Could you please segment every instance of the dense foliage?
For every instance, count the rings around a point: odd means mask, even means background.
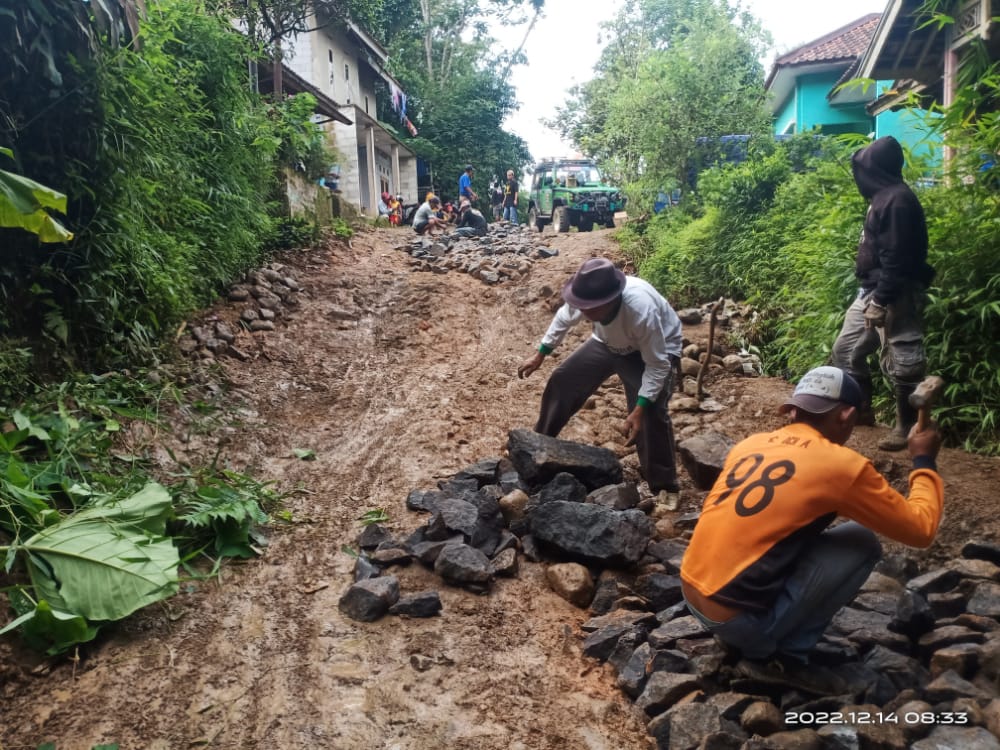
[[[622,236],[627,250],[638,260],[641,274],[663,289],[677,306],[695,304],[724,295],[750,301],[760,316],[743,334],[764,352],[767,371],[794,377],[826,361],[856,286],[853,274],[855,250],[866,205],[856,189],[848,166],[850,153],[865,141],[857,137],[823,141],[803,137],[779,146],[764,141],[746,162],[711,169],[699,178],[697,198],[687,209],[668,210]],[[1000,433],[1000,350],[984,344],[1000,337],[1000,303],[996,302],[1000,278],[1000,232],[996,220],[996,191],[981,181],[956,182],[917,188],[929,219],[930,261],[938,270],[925,318],[929,372],[941,374],[948,382],[945,401],[937,416],[950,441],[981,451],[996,452]],[[916,185],[931,167],[909,156],[905,176]],[[889,405],[888,385],[878,379],[883,407]]]
[[[152,380],[108,375],[49,388],[23,409],[0,409],[4,429],[0,434],[0,550],[4,563],[0,585],[16,617],[0,616],[0,634],[17,628],[29,645],[53,655],[94,638],[103,624],[123,618],[140,607],[170,596],[178,591],[180,565],[197,576],[194,561],[206,557],[217,566],[222,557],[250,557],[260,551],[258,526],[280,499],[268,486],[218,464],[179,472],[158,484],[144,455],[157,434],[160,407],[181,395],[171,387],[157,387]],[[217,419],[214,410],[203,409],[205,420]],[[129,440],[122,439],[129,423]]]
[[[68,365],[101,368],[151,359],[161,338],[197,306],[208,302],[226,282],[261,260],[277,224],[268,209],[280,164],[324,164],[319,131],[310,121],[311,102],[292,100],[272,107],[250,91],[246,64],[253,51],[225,17],[210,14],[201,0],[164,0],[150,5],[141,25],[141,44],[115,48],[107,40],[51,45],[58,76],[40,77],[38,55],[0,77],[5,112],[0,122],[0,143],[12,148],[19,172],[68,196],[66,224],[76,237],[62,246],[43,246],[25,231],[0,229],[0,298],[5,302],[0,331],[8,343],[0,354],[0,369],[25,363],[25,358],[6,353],[11,348],[22,353],[28,340],[35,370],[52,370]],[[50,15],[23,13],[21,33],[41,28],[58,40],[80,28],[80,18],[64,19],[66,3],[42,0],[30,7],[57,6]],[[19,55],[23,45],[15,38],[12,54]],[[8,379],[18,383],[22,376],[10,371]]]
[[[734,134],[762,134],[770,122],[764,107],[763,71],[760,60],[766,37],[752,17],[734,10],[723,0],[629,0],[607,30],[608,39],[592,80],[577,87],[571,99],[552,123],[585,154],[595,157],[616,182],[628,185],[632,213],[649,211],[658,192],[682,187],[700,163],[713,160],[723,149],[718,137]]]

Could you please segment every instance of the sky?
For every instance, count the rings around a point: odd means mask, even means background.
[[[545,0],[545,12],[532,31],[525,47],[529,65],[515,68],[511,78],[521,108],[505,122],[506,128],[525,139],[534,159],[574,154],[572,146],[561,141],[557,133],[541,124],[540,120],[554,116],[556,107],[564,101],[571,86],[589,80],[602,48],[598,41],[600,22],[612,19],[622,5],[621,0]],[[884,12],[888,0],[838,0],[829,4],[789,0],[743,0],[743,7],[757,17],[775,41],[769,56],[762,61],[768,72],[775,57],[821,37],[870,13]],[[490,33],[511,50],[516,48],[524,34],[525,28],[496,28]]]

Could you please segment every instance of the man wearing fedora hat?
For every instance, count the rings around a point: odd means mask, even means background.
[[[845,370],[826,365],[807,372],[779,411],[790,416],[790,423],[778,430],[749,436],[730,450],[719,478],[706,498],[681,566],[682,591],[689,608],[710,632],[750,660],[768,661],[783,672],[809,676],[808,656],[839,609],[853,599],[882,554],[876,532],[909,546],[928,547],[935,537],[943,513],[943,484],[935,465],[941,439],[935,427],[909,432],[908,445],[913,462],[907,498],[893,489],[868,459],[844,445],[851,435],[866,398],[862,388]],[[852,520],[831,527],[838,515]],[[753,671],[757,666],[741,662],[742,670]]]
[[[563,305],[556,313],[536,353],[521,364],[517,373],[522,379],[531,375],[564,339],[569,329],[584,318],[593,324],[593,335],[554,370],[544,389],[536,432],[555,437],[605,380],[616,373],[624,385],[629,411],[621,429],[629,444],[635,443],[643,476],[660,503],[675,509],[679,491],[673,430],[667,406],[673,387],[674,370],[678,367],[682,344],[681,321],[666,299],[649,282],[625,274],[606,258],[593,258],[585,262],[563,288]]]

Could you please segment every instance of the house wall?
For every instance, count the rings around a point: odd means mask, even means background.
[[[939,115],[920,110],[902,109],[894,112],[890,111],[879,114],[876,118],[875,137],[891,135],[907,148],[913,155],[930,160],[931,164],[936,165],[943,163],[944,149],[941,135],[931,129],[932,123]]]
[[[793,134],[797,132],[796,127],[797,104],[796,93],[793,91],[792,95],[788,97],[774,115],[774,133],[778,135]]]
[[[356,103],[361,92],[358,76],[357,52],[355,46],[342,32],[331,29],[299,35],[285,49],[285,64],[328,96],[341,104]]]
[[[358,119],[354,107],[377,120],[375,89],[376,77],[368,65],[359,63],[359,44],[339,29],[328,28],[321,31],[298,36],[286,49],[286,65],[342,106],[341,111],[356,124],[349,125],[335,122],[322,126],[329,135],[331,146],[337,153],[341,171],[339,186],[343,200],[360,208],[370,208],[364,134],[359,135]],[[407,202],[417,201],[417,176],[416,157],[399,156],[399,185],[392,180],[392,154],[376,149],[375,158],[376,190],[380,192],[384,180],[389,190],[401,193]]]
[[[872,119],[864,110],[865,101],[839,106],[832,106],[826,97],[839,80],[840,72],[804,75],[796,80],[796,132],[804,132],[818,126],[822,127],[823,132],[830,133],[854,132],[864,134],[872,132],[874,124]]]

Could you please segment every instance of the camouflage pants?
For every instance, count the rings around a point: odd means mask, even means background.
[[[916,384],[925,375],[926,359],[923,343],[923,310],[926,300],[926,292],[921,285],[908,285],[902,289],[896,300],[889,305],[884,328],[865,329],[864,309],[872,299],[874,291],[861,289],[847,311],[841,331],[833,347],[831,359],[833,365],[845,370],[858,380],[871,380],[869,356],[880,349],[879,364],[884,375],[895,386]]]

